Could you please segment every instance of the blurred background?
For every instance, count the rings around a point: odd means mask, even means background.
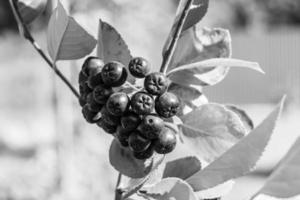
[[[0,180],[0,199],[8,200],[63,199],[79,200],[84,199],[113,199],[113,192],[117,172],[109,165],[108,153],[111,137],[104,134],[96,126],[88,125],[81,116],[80,109],[74,97],[32,48],[30,44],[20,37],[8,1],[0,1]],[[284,112],[273,139],[256,171],[249,176],[239,179],[232,193],[224,199],[242,199],[260,187],[264,180],[300,133],[300,55],[300,0],[210,0],[209,12],[200,25],[210,27],[222,27],[230,30],[233,42],[233,57],[259,62],[266,75],[243,69],[233,69],[222,83],[204,90],[210,101],[238,105],[246,110],[257,125],[272,109],[284,93],[288,95]],[[178,2],[178,0],[145,0],[141,1],[127,0],[64,0],[63,3],[80,24],[96,37],[99,18],[109,22],[116,27],[128,44],[134,56],[144,56],[155,66],[159,66],[161,59],[160,51],[172,24]],[[46,28],[54,1],[49,1],[49,5],[41,17],[30,26],[38,42],[46,50]],[[58,62],[59,67],[77,87],[77,76],[82,60],[74,62]]]

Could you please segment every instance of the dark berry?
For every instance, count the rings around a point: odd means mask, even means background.
[[[78,83],[81,84],[87,81],[88,80],[88,76],[86,75],[81,71],[80,72],[78,78]]]
[[[87,84],[87,82],[83,82],[83,83],[79,85],[79,90],[80,96],[84,99],[86,99],[87,95],[91,93],[92,91],[93,90],[89,88]]]
[[[84,99],[81,95],[79,98],[79,103],[82,108],[85,104],[86,106],[87,101],[86,103],[86,99]]]
[[[150,139],[154,139],[158,138],[159,135],[162,130],[163,129],[165,125],[163,120],[159,117],[157,115],[151,114],[152,115],[147,115],[143,118],[141,123],[138,129],[142,133],[140,134],[146,138]]]
[[[178,97],[172,93],[168,92],[167,92],[156,98],[155,103],[155,109],[156,111],[161,117],[168,118],[175,116],[179,110],[180,106],[180,101]]]
[[[142,160],[149,159],[154,153],[154,151],[151,144],[150,147],[148,147],[145,151],[139,152],[133,152],[134,157],[137,159]]]
[[[129,143],[128,145],[128,140],[131,133],[131,132],[125,129],[121,126],[118,126],[117,130],[115,134],[115,135],[119,142],[123,147],[128,147]]]
[[[85,61],[82,67],[82,72],[87,76],[89,76],[96,73],[100,70],[101,70],[104,65],[104,62],[100,59],[97,57],[88,57]]]
[[[144,78],[150,71],[150,66],[147,60],[141,57],[136,57],[131,60],[129,64],[129,70],[132,75],[137,78]]]
[[[146,76],[145,80],[144,81],[144,87],[147,91],[148,92],[153,95],[160,95],[164,93],[167,90],[169,82],[166,76],[162,73],[158,72],[154,72]]]
[[[157,153],[161,154],[165,154],[169,153],[173,151],[175,147],[177,142],[175,133],[170,129],[166,127],[165,127],[159,135],[158,140],[157,138],[154,142],[154,149]]]
[[[87,95],[86,102],[87,102],[86,104],[89,110],[94,112],[98,112],[102,109],[103,105],[104,104],[100,104],[96,102],[93,96],[93,93],[91,93]]]
[[[129,131],[132,131],[137,128],[141,121],[141,119],[139,115],[133,112],[128,112],[124,114],[121,119],[121,124],[123,128]]]
[[[113,87],[117,87],[122,85],[124,84],[126,80],[128,75],[124,65],[122,63],[114,61],[115,62],[110,62],[104,65],[104,66],[101,73],[102,79],[105,85]]]
[[[98,112],[94,112],[89,110],[88,105],[85,105],[82,109],[82,113],[87,122],[91,123],[95,123],[100,120],[101,114]]]
[[[117,126],[111,125],[107,123],[107,122],[102,119],[104,118],[100,118],[100,119],[97,123],[97,125],[101,128],[107,133],[112,134],[116,132],[117,128]]]
[[[104,106],[101,110],[101,118],[107,123],[111,125],[112,125],[116,126],[120,124],[120,117],[118,116],[113,115],[107,111],[106,107]]]
[[[151,142],[152,141],[141,136],[139,132],[136,130],[131,133],[128,140],[129,146],[130,149],[135,152],[139,152],[144,151],[150,146]]]
[[[93,96],[96,102],[100,103],[101,104],[105,104],[108,99],[109,98],[112,93],[113,95],[113,89],[110,87],[106,87],[102,85],[98,85],[94,90],[93,92]]]
[[[101,72],[98,73],[94,75],[89,76],[88,80],[87,81],[88,86],[93,89],[100,85],[103,85],[104,84],[102,79]]]
[[[149,94],[145,92],[138,92],[134,94],[131,99],[131,104],[132,110],[136,113],[140,115],[143,115],[151,113],[154,107],[154,101],[153,97]]]
[[[130,104],[130,100],[127,94],[122,92],[119,92],[112,94],[109,98],[106,103],[106,107],[107,109],[112,115],[119,116],[123,115],[128,109]]]

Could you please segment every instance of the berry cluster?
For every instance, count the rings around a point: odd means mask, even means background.
[[[157,72],[150,73],[150,67],[147,61],[140,57],[133,58],[130,62],[128,67],[130,74],[137,78],[144,78],[144,89],[138,91],[131,95],[121,92],[116,92],[114,88],[122,86],[126,81],[128,73],[125,67],[122,63],[114,61],[104,64],[102,60],[96,57],[90,57],[85,60],[79,75],[80,95],[80,104],[82,107],[82,112],[85,119],[90,123],[95,123],[106,132],[115,136],[123,147],[128,147],[133,151],[133,155],[138,159],[146,159],[151,157],[155,151],[160,154],[165,154],[173,151],[176,145],[176,136],[174,131],[165,125],[165,120],[174,116],[179,109],[180,102],[177,96],[167,91],[169,82],[164,74]]]

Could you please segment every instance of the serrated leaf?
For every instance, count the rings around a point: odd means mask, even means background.
[[[202,61],[189,64],[181,66],[170,71],[168,74],[169,77],[173,82],[182,84],[182,73],[185,77],[185,85],[199,85],[203,86],[210,85],[214,85],[218,83],[225,78],[226,74],[224,70],[220,70],[219,66],[236,67],[247,68],[252,69],[259,72],[264,73],[260,67],[258,63],[241,60],[237,59],[225,58],[212,58],[214,59],[209,59]]]
[[[116,170],[125,175],[132,178],[140,178],[144,177],[149,174],[155,165],[155,163],[158,161],[154,158],[153,158],[145,160],[138,160],[134,158],[132,151],[131,151],[127,148],[122,148],[116,139],[114,139],[110,147],[109,154],[109,159],[111,164]]]
[[[120,34],[114,27],[109,24],[105,22],[100,20],[99,23],[98,40],[98,44],[97,55],[104,60],[105,63],[112,61],[118,61],[122,63],[127,67],[132,57],[129,49],[126,43],[123,39]],[[134,78],[129,72],[128,81],[132,83],[133,83],[135,79]]]
[[[274,197],[281,198],[290,198],[295,196],[300,195],[300,175],[299,171],[300,167],[300,139],[299,137],[292,147],[281,161],[279,165],[275,168],[260,191],[259,190],[258,194],[263,194]]]
[[[175,49],[174,55],[173,55],[171,63],[168,69],[169,71],[180,66],[213,58],[227,58],[231,57],[232,52],[231,47],[231,37],[229,31],[224,29],[218,28],[211,29],[207,28],[195,28],[191,29],[184,32],[179,39],[178,43]],[[224,73],[229,70],[223,66],[218,69]]]
[[[208,101],[206,97],[201,91],[202,91],[201,87],[197,87],[197,88],[189,86],[180,85],[175,83],[171,83],[168,89],[168,91],[173,93],[177,95],[179,98],[181,103],[180,110],[177,115],[180,116],[203,104],[208,103]]]
[[[192,186],[195,191],[199,191],[210,188],[225,182],[232,179],[242,176],[248,173],[255,168],[256,164],[262,155],[271,138],[273,132],[282,109],[285,97],[283,98],[280,103],[268,116],[263,122],[250,133],[221,156],[202,170],[195,174],[191,177],[186,180]]]
[[[252,120],[246,112],[242,109],[237,107],[238,106],[230,105],[226,105],[226,108],[234,112],[239,116],[245,127],[250,133],[251,129],[252,131],[254,127],[253,121]]]
[[[76,22],[72,17],[68,16],[65,10],[60,2],[58,2],[58,7],[53,11],[48,25],[47,38],[48,51],[54,63],[58,60],[69,60],[82,58],[92,52],[96,45],[97,41]]]
[[[191,176],[195,173],[201,170],[201,163],[197,157],[195,157],[189,156],[191,157],[187,157],[174,160],[167,163],[163,174],[163,178],[174,177],[179,178],[184,180]]]
[[[147,188],[143,188],[142,193],[146,196],[152,197],[153,198],[157,200],[164,200],[168,199],[179,200],[197,200],[197,199],[191,187],[184,181],[178,178],[166,178],[152,187]]]
[[[208,162],[212,161],[223,153],[238,141],[245,136],[246,130],[241,121],[237,115],[231,111],[227,109],[222,105],[213,103],[209,103],[201,106],[189,113],[181,117],[183,124],[181,125],[182,135],[183,140],[185,144],[191,148],[200,158]]]
[[[207,12],[209,0],[194,0],[186,18],[186,19],[183,24],[182,31],[183,32],[195,25],[204,17]],[[172,38],[174,35],[175,30],[178,25],[179,20],[182,13],[187,2],[187,0],[181,0],[179,3],[177,10],[175,19],[173,25],[166,42],[163,53],[164,55],[164,53],[168,47]]]

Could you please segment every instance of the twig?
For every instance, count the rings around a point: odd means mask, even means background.
[[[176,46],[179,39],[180,35],[182,31],[183,26],[187,16],[190,8],[193,2],[193,0],[187,0],[186,4],[182,13],[179,20],[171,40],[170,44],[164,54],[163,57],[162,66],[161,64],[160,72],[166,74],[167,70],[168,67],[175,51]]]
[[[115,191],[115,200],[120,200],[124,199],[122,198],[123,192],[121,188],[120,190],[120,186],[122,179],[122,175],[120,172],[118,175]]]
[[[24,22],[20,14],[15,1],[13,0],[9,0],[14,16],[18,23],[20,33],[24,36],[24,38],[28,40],[32,45],[34,48],[52,69],[59,78],[67,85],[74,95],[78,98],[80,97],[79,93],[77,91],[62,73],[55,65],[51,60],[44,52],[39,45],[35,40],[32,35],[27,26]]]

